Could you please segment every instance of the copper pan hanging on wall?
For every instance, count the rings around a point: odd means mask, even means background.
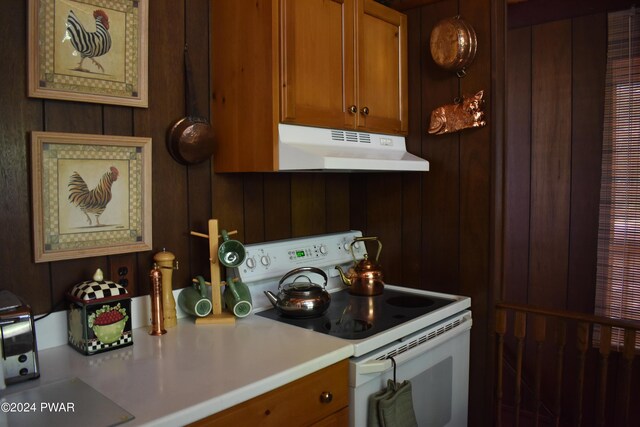
[[[430,37],[430,46],[431,54],[436,64],[445,69],[456,73],[459,77],[463,77],[466,73],[466,69],[474,59],[477,51],[477,39],[475,31],[472,26],[465,21],[458,15],[454,17],[441,20],[433,27]]]
[[[208,159],[212,156],[214,149],[214,136],[213,129],[208,120],[199,114],[196,107],[195,92],[190,62],[188,54],[188,49],[185,45],[184,55],[186,84],[186,94],[187,116],[175,121],[170,127],[167,134],[167,147],[169,152],[174,159],[180,163],[187,165],[191,165],[200,163]]]

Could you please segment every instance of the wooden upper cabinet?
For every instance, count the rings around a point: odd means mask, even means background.
[[[282,123],[288,123],[337,128],[354,127],[356,115],[348,111],[348,107],[355,104],[355,83],[354,38],[355,0],[304,0],[281,0],[282,8],[281,34],[282,52],[281,84],[282,88]]]
[[[358,129],[383,133],[404,134],[408,132],[407,39],[407,24],[406,15],[383,6],[377,2],[366,0],[358,0],[359,4],[357,19],[357,81]]]
[[[281,80],[282,88],[281,121],[287,123],[397,134],[407,133],[407,93],[406,16],[371,0],[307,0],[303,2],[294,0],[282,0],[281,24],[282,56]]]
[[[279,119],[279,86],[278,11],[278,0],[211,0],[210,14],[211,60],[210,68],[211,90],[211,120],[215,140],[213,158],[215,172],[268,171],[277,170],[277,123]]]
[[[214,168],[216,172],[253,172],[278,170],[278,123],[287,123],[339,129],[396,134],[407,134],[407,117],[406,16],[371,0],[211,0],[211,120],[215,135]]]

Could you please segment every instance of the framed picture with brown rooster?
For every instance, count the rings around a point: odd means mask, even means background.
[[[42,262],[152,250],[152,223],[151,138],[45,132],[33,131],[31,135],[31,167],[34,250],[34,262]]]
[[[148,108],[148,0],[28,0],[28,93],[30,97],[120,105]]]

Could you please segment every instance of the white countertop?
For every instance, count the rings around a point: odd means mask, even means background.
[[[63,379],[77,377],[136,417],[122,426],[152,425],[157,426],[184,425],[238,404],[349,357],[353,355],[353,346],[345,341],[267,319],[252,314],[231,325],[196,325],[191,318],[180,319],[177,326],[169,329],[167,334],[157,337],[148,334],[148,327],[134,329],[134,342],[132,346],[90,356],[82,355],[67,345],[48,348],[39,352],[41,378],[10,386],[1,392],[0,396],[51,383]]]

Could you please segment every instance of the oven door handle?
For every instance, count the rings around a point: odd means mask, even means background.
[[[385,359],[383,360],[372,360],[359,365],[358,366],[358,374],[370,374],[384,372],[392,367],[392,363],[390,359]]]

